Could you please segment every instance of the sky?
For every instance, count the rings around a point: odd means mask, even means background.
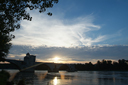
[[[83,63],[90,62],[94,63],[98,60],[103,60],[103,59],[116,61],[120,59],[128,59],[128,33],[127,35],[128,29],[128,0],[59,0],[58,4],[54,4],[53,8],[51,8],[47,9],[47,11],[43,13],[39,13],[39,10],[35,10],[31,11],[28,9],[26,9],[30,14],[32,17],[32,21],[29,21],[23,20],[20,22],[21,26],[21,28],[12,33],[17,37],[11,41],[13,45],[7,58],[14,59],[21,59],[21,61],[28,51],[31,55],[36,55],[36,61],[46,62],[67,63]],[[48,12],[52,12],[53,16],[48,16],[47,14]]]

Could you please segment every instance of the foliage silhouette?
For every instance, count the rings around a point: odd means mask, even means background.
[[[14,38],[16,37],[10,32],[16,31],[15,30],[20,28],[20,20],[27,20],[31,21],[33,19],[31,18],[29,13],[27,13],[26,9],[29,8],[31,10],[35,9],[39,9],[39,11],[40,13],[45,12],[47,8],[52,8],[53,6],[53,4],[58,3],[58,0],[0,0],[0,60],[4,60],[2,59],[5,58],[9,52],[9,50],[12,44],[9,42]],[[50,16],[52,16],[52,13],[48,12],[47,14]]]
[[[10,75],[7,71],[3,70],[1,71],[0,72],[0,85],[6,85],[8,78],[9,80]]]
[[[77,70],[93,70],[106,71],[128,71],[128,63],[127,65],[128,61],[128,60],[122,59],[123,60],[118,60],[118,62],[115,62],[114,60],[113,64],[111,60],[104,60],[100,61],[98,60],[96,64],[92,64],[91,62],[83,64],[75,64]]]

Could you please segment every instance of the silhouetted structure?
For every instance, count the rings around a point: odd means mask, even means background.
[[[28,52],[26,55],[27,56],[25,56],[23,61],[19,60],[6,59],[4,60],[11,63],[12,66],[12,64],[16,66],[13,68],[17,67],[20,71],[30,72],[34,72],[36,66],[43,65],[47,68],[48,72],[59,72],[59,68],[60,70],[61,66],[66,65],[68,68],[65,70],[72,72],[76,71],[75,66],[75,65],[68,64],[54,63],[48,63],[50,62],[46,63],[40,62],[35,62],[36,56],[32,55],[31,56]],[[8,65],[3,65],[4,67]],[[4,68],[7,69],[9,68]]]

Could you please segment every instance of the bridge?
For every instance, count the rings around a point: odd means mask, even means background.
[[[47,63],[39,62],[35,62],[36,58],[36,56],[34,55],[30,55],[28,52],[24,58],[24,60],[17,60],[9,59],[5,59],[5,61],[9,62],[14,65],[20,70],[18,71],[30,72],[34,72],[36,66],[44,64],[42,65],[44,65],[48,68],[48,72],[59,72],[60,67],[65,65],[66,66],[68,67],[67,71],[72,72],[76,71],[75,66],[71,64],[67,64],[53,63]]]

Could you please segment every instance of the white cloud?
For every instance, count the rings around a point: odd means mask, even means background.
[[[12,42],[13,44],[18,45],[28,45],[41,46],[45,45],[49,46],[64,47],[69,47],[83,45],[87,45],[85,46],[92,45],[94,43],[102,41],[105,39],[105,36],[98,36],[94,39],[91,39],[93,38],[87,36],[86,33],[90,31],[99,30],[101,26],[93,24],[93,18],[92,16],[80,17],[75,19],[69,20],[65,19],[61,19],[56,16],[53,16],[51,17],[47,15],[39,14],[38,15],[37,11],[33,11],[32,10],[31,15],[33,18],[33,20],[31,21],[21,21],[21,29],[18,30],[14,32],[14,34],[16,37]]]

